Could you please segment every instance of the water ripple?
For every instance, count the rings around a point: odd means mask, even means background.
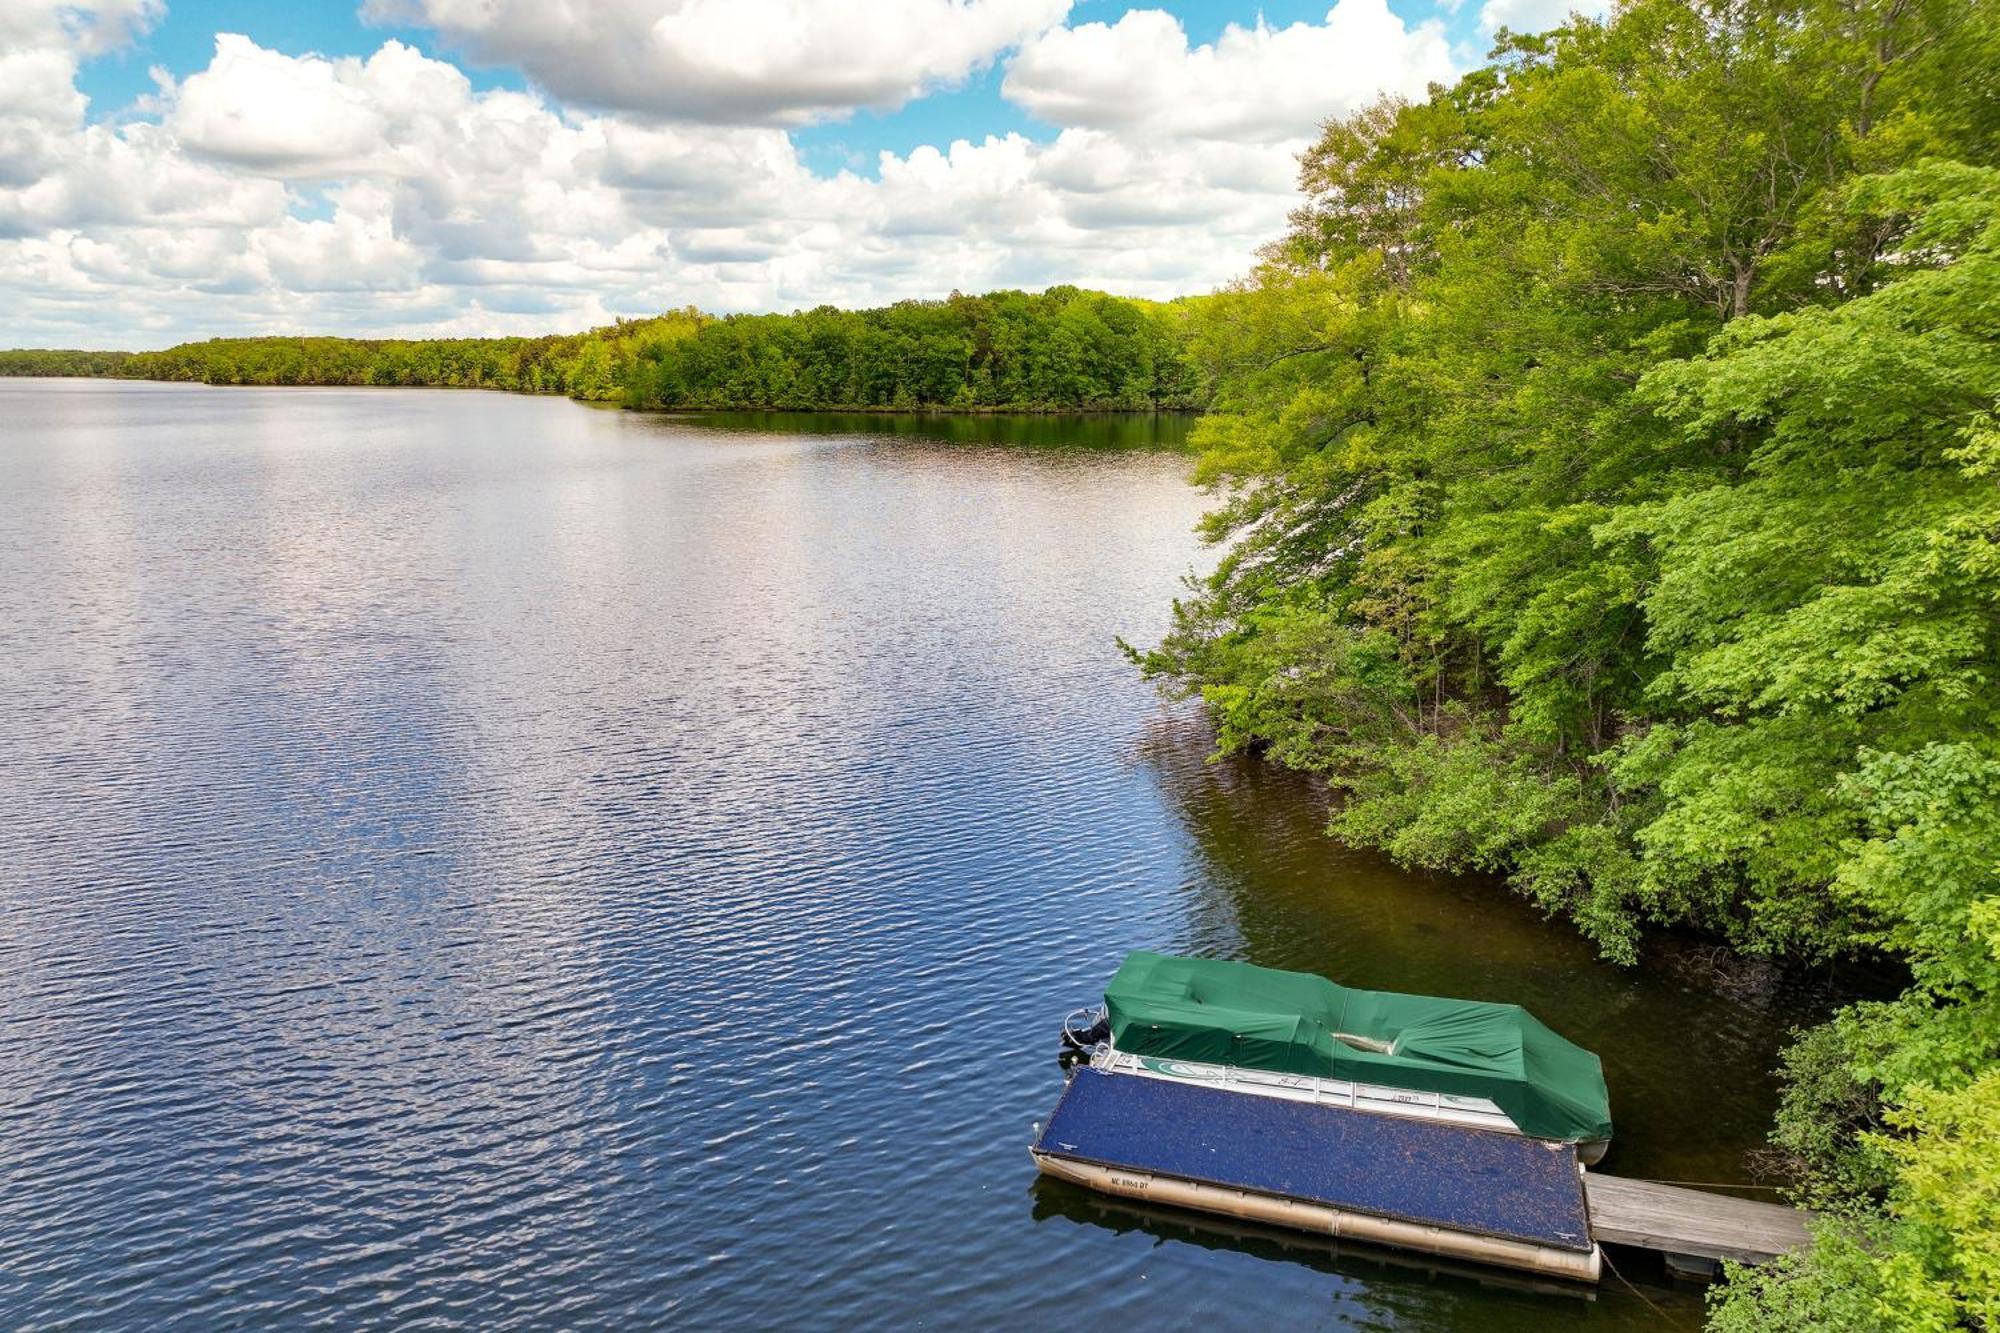
[[[1768,1057],[1780,1010],[1673,997],[1667,981],[1605,971],[1529,915],[1480,922],[1485,971],[1463,973],[1467,888],[1405,878],[1326,848],[1312,793],[1206,764],[1198,721],[1157,704],[1112,644],[1157,636],[1201,507],[1175,455],[714,429],[494,395],[2,384],[0,765],[0,1324],[47,1327],[1069,1324],[1091,1312],[1173,1326],[1204,1318],[1523,1328],[1579,1308],[1451,1279],[1199,1239],[1033,1182],[1024,1145],[1056,1092],[1049,1027],[1135,944],[1180,944],[1470,993],[1505,987],[1602,1037],[1608,1012],[1681,1020],[1700,1004],[1744,1067]],[[1717,1135],[1733,1153],[1762,1107],[1753,1095]]]

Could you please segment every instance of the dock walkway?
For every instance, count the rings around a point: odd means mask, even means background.
[[[1785,1205],[1748,1200],[1684,1187],[1585,1172],[1584,1182],[1593,1236],[1600,1242],[1658,1250],[1673,1258],[1690,1258],[1712,1263],[1724,1259],[1762,1263],[1807,1243],[1810,1214]]]

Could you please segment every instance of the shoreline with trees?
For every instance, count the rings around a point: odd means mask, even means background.
[[[1225,752],[1246,751],[1323,778],[1335,793],[1328,832],[1428,871],[1491,871],[1622,961],[1660,929],[1696,928],[1744,955],[1809,962],[1876,955],[1907,970],[1900,997],[1853,1002],[1786,1052],[1772,1149],[1792,1198],[1822,1212],[1813,1248],[1715,1289],[1711,1327],[1739,1331],[1987,1328],[2000,1315],[2000,746],[2000,117],[2000,28],[1988,3],[1630,0],[1607,19],[1499,41],[1494,64],[1417,103],[1382,102],[1332,124],[1301,160],[1304,201],[1250,278],[1197,310],[1191,344],[1217,395],[1195,432],[1199,475],[1222,499],[1205,524],[1223,559],[1181,602],[1166,641],[1131,656],[1171,693],[1204,699]]]
[[[1062,286],[1039,293],[1005,291],[851,311],[824,306],[791,314],[712,316],[690,308],[571,335],[463,339],[219,338],[148,352],[0,350],[0,375],[58,375],[231,385],[449,387],[549,394],[640,409],[913,412],[1107,412],[1200,410],[1206,398],[1187,353],[1186,322],[1194,302],[1155,303]]]

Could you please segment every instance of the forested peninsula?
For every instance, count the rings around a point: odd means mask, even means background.
[[[1810,960],[1873,951],[1908,969],[1901,998],[1854,1004],[1791,1047],[1773,1148],[1795,1198],[1825,1211],[1812,1250],[1719,1288],[1713,1326],[1731,1331],[2000,1328],[2000,368],[2000,47],[1992,4],[1947,0],[1640,1],[1543,36],[1502,38],[1494,63],[1417,104],[1379,104],[1329,126],[1302,162],[1303,203],[1250,279],[1197,312],[1192,346],[1218,397],[1196,430],[1201,476],[1222,493],[1207,529],[1227,555],[1179,606],[1170,637],[1135,656],[1157,680],[1206,700],[1223,742],[1326,777],[1338,794],[1330,831],[1420,868],[1496,870],[1621,959],[1635,958],[1649,929],[1692,926],[1751,954]],[[1686,1078],[1703,1079],[1702,1032],[1688,1032]]]
[[[1202,396],[1186,348],[1187,303],[1160,304],[1061,286],[1039,293],[1004,291],[849,312],[828,306],[790,314],[714,317],[690,308],[573,335],[468,339],[374,340],[322,337],[221,338],[139,353],[28,350],[0,352],[0,375],[80,375],[237,385],[443,386],[547,393],[653,409],[1056,411],[1179,410],[1198,406]]]

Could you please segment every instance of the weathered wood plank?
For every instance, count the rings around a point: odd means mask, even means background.
[[[1599,1242],[1628,1245],[1685,1255],[1760,1263],[1806,1243],[1809,1213],[1783,1205],[1746,1200],[1699,1190],[1584,1172],[1584,1179],[1593,1235]]]

